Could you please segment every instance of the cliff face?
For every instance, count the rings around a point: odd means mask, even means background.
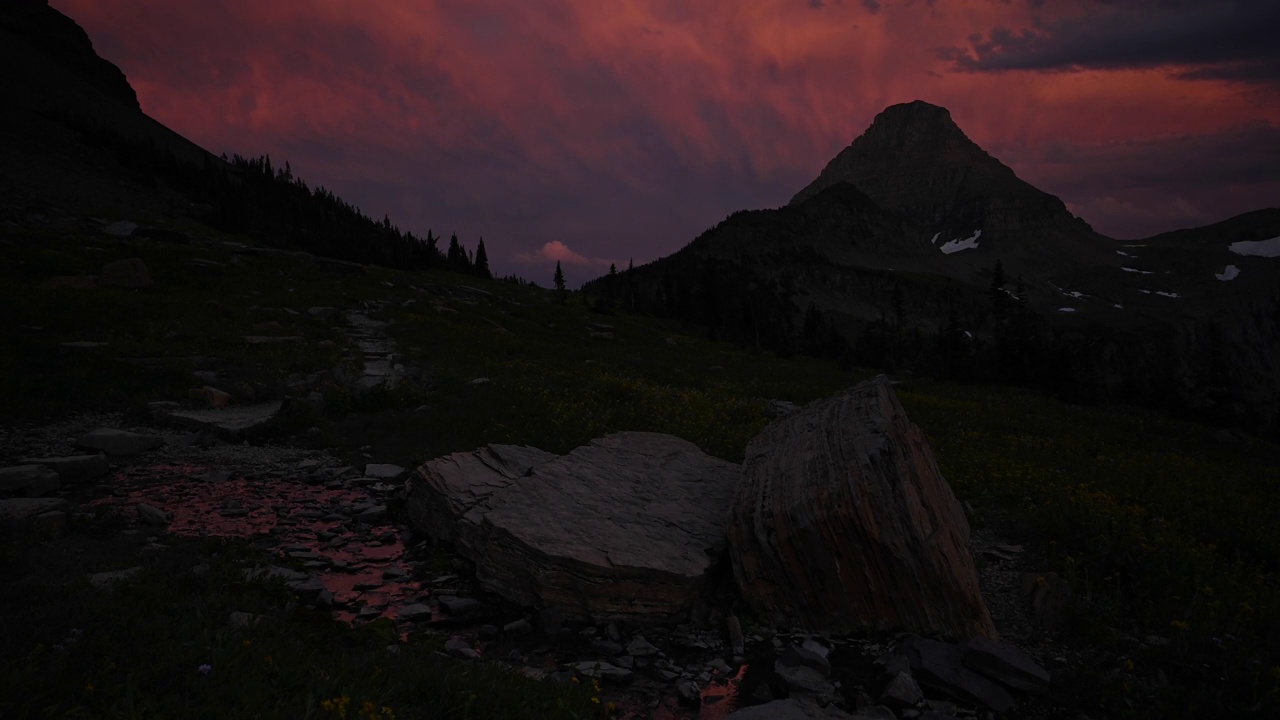
[[[134,108],[140,108],[136,94],[122,71],[114,64],[98,56],[87,33],[74,21],[48,5],[47,0],[6,0],[0,12],[0,29],[26,41],[35,50],[110,97]]]

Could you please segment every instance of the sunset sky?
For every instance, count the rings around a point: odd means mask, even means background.
[[[385,214],[406,231],[457,235],[470,248],[483,236],[494,270],[548,283],[557,258],[574,285],[632,257],[637,265],[671,253],[736,209],[782,206],[889,104],[919,99],[945,106],[969,137],[1106,234],[1127,239],[1280,204],[1280,4],[1274,0],[702,0],[216,0],[50,0],[87,30],[99,53],[125,71],[147,113],[215,153],[264,154],[380,218]]]

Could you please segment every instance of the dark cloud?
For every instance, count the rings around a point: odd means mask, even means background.
[[[1003,148],[993,153],[1007,161],[1025,180],[1062,198],[1074,212],[1084,218],[1105,234],[1124,238],[1143,237],[1185,226],[1206,224],[1258,208],[1280,205],[1280,165],[1273,160],[1280,155],[1280,125],[1257,122],[1236,126],[1220,133],[1170,136],[1144,140],[1087,144],[1054,141],[1027,148]]]
[[[970,36],[970,46],[939,48],[937,56],[952,63],[955,70],[970,72],[997,72],[1009,70],[1060,70],[1145,68],[1171,66],[1192,66],[1179,75],[1187,79],[1208,78],[1255,82],[1280,82],[1280,43],[1275,34],[1280,25],[1280,4],[1271,0],[1227,0],[1211,2],[1117,0],[1113,2],[1095,2],[1079,15],[1046,19],[1039,10],[1046,4],[1033,2],[1034,27],[1016,30],[999,25],[984,35]]]

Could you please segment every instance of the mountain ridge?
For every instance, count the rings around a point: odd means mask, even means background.
[[[686,319],[715,336],[777,350],[833,353],[872,367],[902,367],[950,377],[1049,385],[1073,397],[1142,397],[1155,404],[1179,403],[1243,422],[1276,423],[1280,401],[1280,262],[1233,252],[1228,241],[1280,239],[1280,209],[1262,209],[1209,225],[1127,242],[1106,237],[1069,212],[1061,200],[1018,178],[1014,171],[971,141],[941,107],[918,101],[888,107],[784,207],[734,213],[677,252],[633,270],[631,308]],[[1024,353],[1020,369],[1005,378],[1000,352]],[[607,294],[605,277],[583,286],[589,292]],[[736,318],[756,313],[766,320]]]

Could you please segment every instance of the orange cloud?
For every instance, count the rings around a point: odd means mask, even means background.
[[[537,263],[547,261],[560,262],[573,265],[606,267],[612,264],[611,260],[600,258],[589,258],[578,253],[569,248],[565,243],[557,240],[545,243],[537,250],[533,252],[516,254],[515,259],[523,263]]]

